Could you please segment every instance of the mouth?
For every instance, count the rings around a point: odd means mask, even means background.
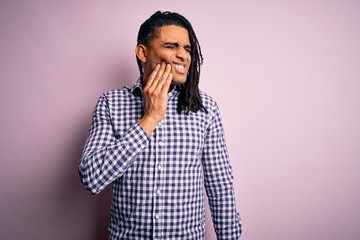
[[[173,65],[176,71],[181,74],[185,74],[187,71],[186,66],[182,64],[180,64],[174,63]]]

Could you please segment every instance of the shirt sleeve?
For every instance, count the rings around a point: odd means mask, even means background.
[[[113,129],[108,102],[106,96],[102,95],[97,104],[94,111],[91,125],[86,143],[83,151],[79,166],[79,171],[80,179],[85,188],[95,195],[102,190],[109,184],[123,175],[139,153],[145,148],[148,143],[149,139],[144,131],[138,123],[134,124],[123,136],[117,136]]]
[[[204,181],[207,194],[213,222],[216,234],[217,234],[217,239],[239,239],[242,231],[241,219],[239,214],[236,210],[233,182],[233,175],[225,142],[224,133],[219,110],[216,102],[210,112],[212,119],[207,131],[202,159],[204,171]]]

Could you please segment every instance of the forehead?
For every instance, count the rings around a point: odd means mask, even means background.
[[[188,45],[190,44],[188,31],[184,28],[179,26],[173,25],[170,25],[161,27],[160,26],[158,39],[159,40],[162,42],[175,42],[183,44]]]

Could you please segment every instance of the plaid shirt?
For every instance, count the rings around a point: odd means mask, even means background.
[[[214,100],[200,91],[204,106],[208,109],[208,113],[202,111],[178,114],[176,110],[179,90],[176,86],[168,95],[168,106],[166,115],[149,138],[137,122],[145,114],[142,105],[142,87],[139,80],[136,84],[105,93],[100,97],[94,112],[91,126],[79,167],[79,171],[82,184],[95,195],[112,182],[113,188],[113,196],[109,229],[110,239],[174,239],[179,240],[192,239],[197,240],[204,239],[205,233],[204,184],[208,196],[213,222],[218,239],[238,239],[241,233],[241,226],[240,217],[235,207],[232,170],[229,162],[219,110]]]

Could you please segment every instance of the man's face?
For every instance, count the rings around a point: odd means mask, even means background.
[[[156,65],[162,62],[166,63],[171,64],[171,70],[173,77],[172,84],[182,84],[186,82],[187,78],[187,74],[190,66],[191,60],[191,54],[190,56],[191,48],[188,31],[185,28],[173,25],[161,27],[159,37],[152,40],[146,50],[147,52],[147,57],[146,62],[143,62],[144,72],[144,77],[148,76],[152,72]],[[144,79],[145,81],[148,79]]]

